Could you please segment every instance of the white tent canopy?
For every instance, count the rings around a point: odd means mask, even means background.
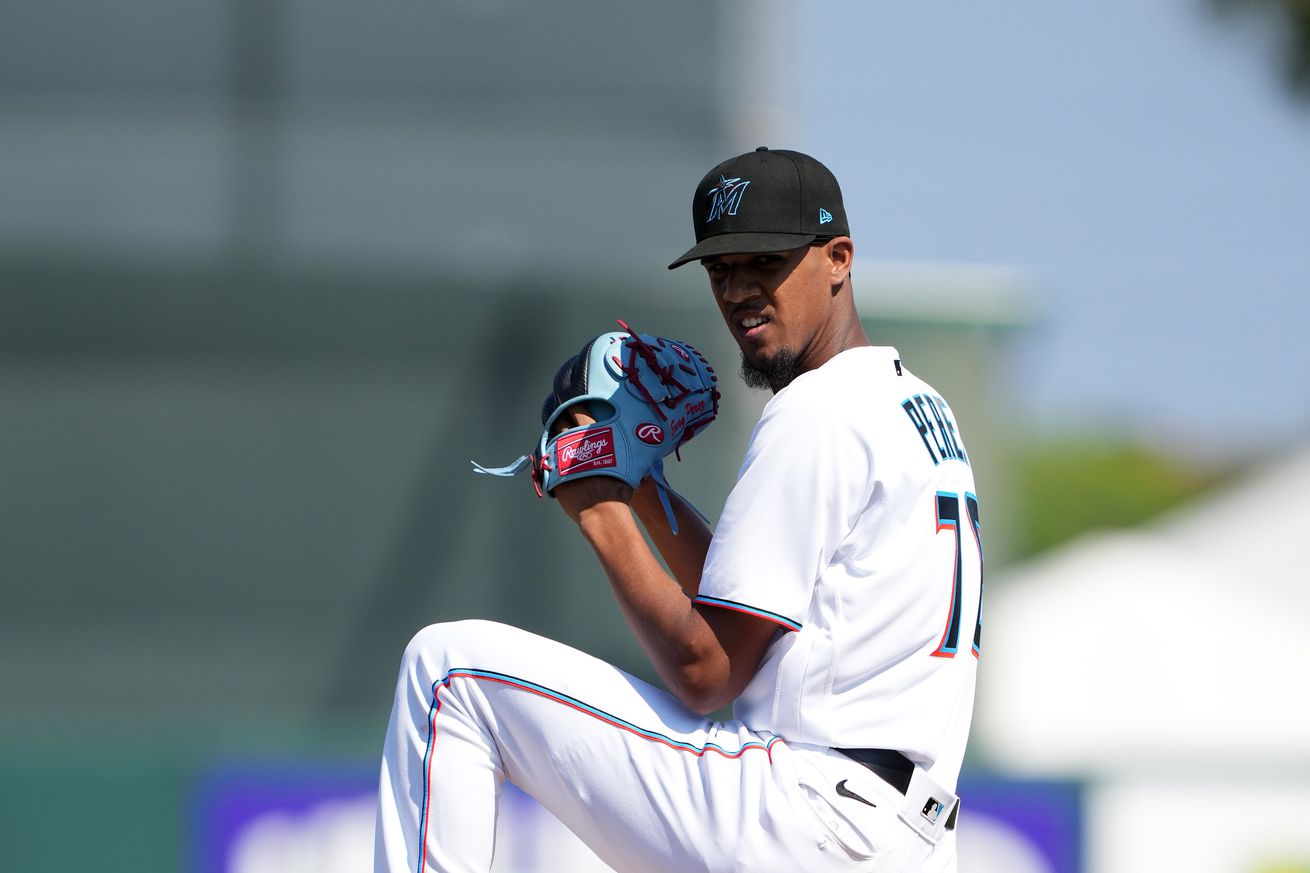
[[[1156,767],[1227,766],[1269,770],[1310,765],[1310,581],[1305,551],[1310,542],[1310,451],[1305,451],[1225,493],[1139,530],[1089,535],[1032,563],[1015,568],[989,586],[984,605],[984,645],[974,740],[978,752],[997,764],[1021,773],[1055,775]]]

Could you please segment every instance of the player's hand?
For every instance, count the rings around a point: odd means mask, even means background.
[[[597,508],[603,511],[621,509],[626,513],[633,496],[633,489],[622,480],[609,476],[591,476],[561,483],[552,492],[567,515],[576,523],[581,523],[581,516],[590,509]],[[566,429],[582,426],[596,422],[585,408],[585,404],[580,404],[560,415],[551,431],[557,433]],[[644,488],[649,480],[642,483]]]

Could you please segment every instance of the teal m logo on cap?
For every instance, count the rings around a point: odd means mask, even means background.
[[[728,180],[721,175],[718,185],[707,192],[711,199],[710,210],[706,222],[711,222],[725,215],[736,215],[740,206],[743,194],[750,182],[749,180],[743,181],[740,177]]]

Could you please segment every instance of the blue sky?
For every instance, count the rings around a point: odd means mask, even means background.
[[[1298,106],[1280,89],[1271,42],[1249,24],[1230,26],[1207,15],[1202,0],[1053,4],[1028,0],[996,4],[902,4],[813,0],[793,13],[804,49],[775,67],[784,115],[802,140],[795,144],[826,161],[841,179],[860,254],[880,258],[1008,264],[1024,270],[1039,293],[1042,318],[1018,342],[1005,379],[1035,423],[1052,430],[1111,429],[1196,453],[1255,453],[1310,438],[1310,106]]]

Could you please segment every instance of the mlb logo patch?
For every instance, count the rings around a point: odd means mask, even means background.
[[[944,807],[942,803],[934,798],[929,798],[920,814],[930,823],[936,823]]]
[[[558,474],[562,475],[596,469],[612,467],[616,466],[615,444],[611,427],[603,427],[583,431],[562,437],[556,443],[556,452],[558,459]]]

